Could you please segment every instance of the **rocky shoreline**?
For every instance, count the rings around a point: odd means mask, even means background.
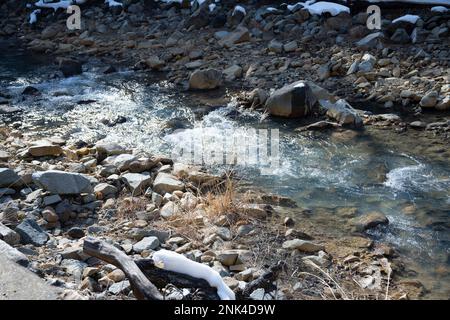
[[[63,290],[66,299],[103,299],[134,298],[130,285],[122,270],[83,253],[83,240],[89,236],[106,240],[135,259],[149,258],[156,249],[165,248],[183,254],[195,261],[206,263],[219,272],[231,289],[239,291],[279,261],[286,263],[285,270],[278,275],[277,285],[266,293],[260,287],[249,294],[251,299],[350,299],[354,298],[391,299],[419,298],[426,290],[420,282],[399,277],[404,267],[392,248],[372,241],[365,235],[364,230],[388,223],[387,218],[377,212],[361,215],[343,210],[342,216],[350,219],[349,236],[337,239],[322,233],[320,226],[308,225],[306,209],[298,208],[287,198],[239,189],[231,179],[212,175],[197,168],[175,163],[169,158],[139,154],[115,144],[69,145],[59,137],[35,141],[27,139],[20,130],[1,128],[0,175],[0,251]],[[297,130],[356,129],[366,126],[389,128],[401,134],[412,128],[430,136],[444,146],[448,141],[449,120],[429,122],[419,114],[429,110],[448,115],[450,87],[448,36],[448,14],[421,10],[422,21],[414,24],[385,22],[384,35],[369,39],[365,14],[340,14],[333,17],[312,15],[304,10],[289,13],[284,7],[276,11],[247,4],[244,15],[224,5],[209,13],[208,4],[195,8],[158,5],[147,12],[142,1],[125,1],[124,10],[106,10],[97,4],[83,8],[83,27],[81,31],[70,32],[65,29],[66,13],[46,11],[33,27],[27,24],[27,10],[18,8],[15,16],[4,19],[0,28],[5,36],[20,40],[30,51],[58,56],[61,74],[68,76],[81,73],[83,62],[96,57],[106,64],[105,73],[114,72],[123,65],[141,72],[161,73],[181,90],[210,90],[220,88],[237,92],[239,103],[249,108],[268,109],[270,114],[285,117],[309,117],[312,123]],[[170,285],[162,289],[166,299],[197,299],[196,293],[179,290]],[[351,107],[365,108],[371,104],[378,104],[387,111],[377,115]],[[0,9],[2,13],[18,7],[16,1],[7,1]],[[394,109],[405,113],[411,122],[393,114]],[[413,45],[411,36],[413,28],[418,36]]]

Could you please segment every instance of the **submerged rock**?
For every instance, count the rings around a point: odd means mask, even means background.
[[[354,218],[350,221],[350,224],[354,227],[356,231],[361,232],[365,230],[373,228],[379,225],[387,225],[389,222],[388,218],[382,213],[380,212],[373,212]]]

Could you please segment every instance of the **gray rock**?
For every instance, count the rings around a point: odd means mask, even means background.
[[[266,101],[266,108],[271,115],[286,117],[303,117],[310,113],[314,105],[317,101],[308,83],[304,81],[298,81],[275,91]]]
[[[379,42],[380,41],[384,39],[384,34],[381,32],[376,32],[368,35],[363,38],[356,43],[357,46],[363,49],[373,48],[377,46]]]
[[[108,292],[114,295],[123,294],[127,294],[130,292],[131,288],[130,284],[128,280],[123,281],[112,284],[108,289]]]
[[[341,99],[334,103],[327,100],[319,100],[321,107],[325,109],[328,117],[336,121],[341,125],[345,126],[349,126],[355,128],[359,128],[363,126],[363,122],[361,118],[358,114],[355,109],[353,109],[345,100]]]
[[[2,240],[0,240],[0,256],[3,256],[10,260],[15,262],[16,263],[25,267],[28,266],[29,262],[28,258],[22,253],[16,249],[10,246],[9,244]]]
[[[190,76],[189,81],[189,89],[194,90],[205,90],[214,89],[222,85],[223,79],[222,73],[215,69],[207,69],[205,70],[197,70],[193,72]]]
[[[164,195],[167,193],[172,193],[175,191],[184,189],[184,184],[174,176],[170,174],[162,172],[160,172],[155,179],[154,183],[153,184],[153,190],[158,193],[162,195]]]
[[[147,188],[151,185],[152,181],[152,177],[148,174],[134,173],[129,173],[122,175],[122,178],[134,196],[137,196],[143,194]]]
[[[50,171],[37,172],[32,175],[33,182],[41,188],[53,193],[58,194],[73,194],[88,193],[92,190],[90,178],[78,173],[71,173],[62,171],[54,170],[48,170]]]
[[[48,140],[41,140],[34,142],[28,149],[28,153],[35,157],[54,156],[58,156],[62,154],[63,152],[62,148],[58,145],[55,144]]]
[[[7,195],[13,195],[17,192],[13,189],[9,188],[0,188],[0,197]]]
[[[248,29],[244,27],[239,27],[234,31],[227,34],[223,36],[221,40],[219,40],[219,45],[223,46],[227,48],[230,48],[237,44],[250,41],[250,34]]]
[[[121,154],[129,152],[128,151],[128,150],[118,144],[114,143],[101,142],[97,142],[95,146],[97,150],[97,152],[104,154],[106,158],[106,156],[117,155]]]
[[[113,195],[117,193],[118,191],[116,187],[112,185],[105,183],[100,183],[94,187],[94,193],[98,195],[97,196],[100,194],[102,198],[103,198],[109,195]]]
[[[353,225],[354,229],[359,232],[361,232],[365,230],[373,228],[379,225],[385,225],[389,223],[388,219],[383,213],[379,212],[373,212],[354,218],[350,220],[350,224]]]
[[[179,205],[172,201],[168,201],[161,209],[160,211],[160,215],[164,218],[169,218],[176,215],[180,214],[181,212]]]
[[[7,152],[3,150],[0,150],[0,161],[6,161],[10,158],[10,154]]]
[[[7,168],[0,168],[0,187],[9,187],[14,184],[20,181],[20,177],[18,175],[14,170]]]
[[[71,59],[64,58],[60,60],[59,65],[60,70],[63,74],[66,77],[70,77],[76,75],[78,75],[82,73],[82,65],[79,61]]]
[[[0,240],[2,240],[8,244],[11,245],[15,245],[20,243],[20,236],[18,233],[11,229],[1,223],[0,224]]]
[[[44,206],[44,207],[52,205],[58,203],[62,201],[62,198],[58,195],[50,195],[52,196],[47,196],[43,198],[42,202],[42,206]]]
[[[398,28],[391,37],[391,40],[396,43],[405,44],[410,42],[411,40],[411,38],[408,34],[406,30],[402,28]]]
[[[422,98],[420,102],[420,106],[424,107],[429,108],[435,107],[438,101],[439,96],[438,92],[434,91],[429,91],[431,92],[427,92]]]
[[[309,241],[298,239],[292,239],[294,240],[289,240],[284,242],[281,246],[285,249],[292,250],[299,250],[299,251],[311,253],[321,251],[319,250],[324,250],[324,246],[316,244]]]
[[[118,155],[113,155],[106,158],[102,163],[104,165],[111,165],[117,167],[120,171],[124,171],[128,170],[130,165],[132,162],[137,160],[138,159],[134,156],[130,154],[122,154]]]
[[[73,227],[68,230],[68,235],[73,238],[77,239],[81,238],[85,236],[85,233],[83,229],[79,227]]]
[[[48,235],[41,228],[33,219],[26,219],[20,223],[14,230],[21,236],[21,243],[26,244],[32,244],[36,246],[41,246],[46,243],[48,239]]]
[[[150,237],[146,237],[144,238],[140,241],[133,245],[133,250],[138,253],[140,253],[145,250],[153,250],[159,247],[160,243],[159,239],[156,237],[152,236]]]
[[[272,40],[271,40],[268,46],[269,51],[277,53],[281,53],[283,50],[283,44],[275,39],[274,39]]]

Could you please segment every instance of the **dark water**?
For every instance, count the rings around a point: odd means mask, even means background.
[[[21,108],[22,112],[13,116],[0,115],[0,124],[17,125],[26,134],[34,137],[58,135],[65,137],[70,143],[79,140],[94,142],[99,140],[112,141],[152,154],[165,154],[170,156],[175,147],[183,147],[200,137],[209,137],[207,143],[210,150],[220,150],[225,135],[242,129],[236,139],[238,143],[252,141],[257,133],[253,129],[278,129],[280,138],[280,165],[270,170],[271,175],[262,175],[261,170],[267,163],[248,164],[235,167],[238,173],[256,186],[272,192],[292,197],[300,206],[319,210],[310,217],[324,224],[324,229],[339,236],[348,232],[344,218],[341,225],[331,218],[327,226],[327,215],[335,215],[338,208],[355,206],[360,213],[375,211],[383,212],[390,220],[389,227],[372,231],[373,239],[390,243],[404,256],[412,270],[431,292],[427,297],[449,298],[449,255],[450,171],[449,162],[432,160],[406,145],[416,143],[414,138],[393,136],[370,129],[353,137],[327,133],[300,133],[293,130],[297,123],[269,119],[258,113],[236,110],[233,103],[220,107],[220,102],[209,106],[195,101],[194,97],[177,93],[165,82],[155,82],[147,76],[125,70],[111,75],[104,75],[93,64],[80,76],[64,79],[55,76],[56,67],[47,60],[6,48],[4,44],[0,56],[0,92],[11,94],[14,106]],[[32,85],[41,91],[41,97],[23,98],[21,93],[26,85]],[[106,119],[112,121],[119,116],[125,117],[127,122],[110,127],[102,123]],[[415,210],[407,211],[412,205]]]

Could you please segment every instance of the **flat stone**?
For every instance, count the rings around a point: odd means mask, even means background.
[[[184,183],[179,180],[174,176],[170,174],[162,172],[160,172],[155,179],[154,183],[153,184],[153,190],[158,193],[162,195],[166,194],[167,193],[173,193],[173,192],[178,190],[182,191],[184,188]]]
[[[61,146],[53,144],[51,141],[47,140],[40,140],[35,142],[34,141],[33,145],[28,148],[28,153],[32,155],[33,157],[54,156],[58,156],[62,154],[63,152]]]
[[[108,292],[114,295],[123,294],[127,294],[130,292],[131,288],[130,284],[128,280],[123,281],[112,284],[108,289]]]
[[[39,187],[44,189],[55,194],[72,194],[89,193],[92,189],[91,184],[91,180],[87,177],[81,174],[77,173],[71,173],[62,171],[54,170],[48,170],[50,171],[37,172],[32,175],[33,182],[39,186]]]
[[[299,251],[311,253],[321,251],[319,250],[324,250],[324,246],[313,243],[309,241],[298,239],[292,239],[294,240],[289,240],[284,242],[281,246],[285,249],[292,250],[299,250]]]
[[[140,253],[145,250],[153,250],[159,247],[160,243],[157,237],[151,236],[153,237],[146,237],[144,238],[140,241],[133,245],[133,250],[138,253]]]

